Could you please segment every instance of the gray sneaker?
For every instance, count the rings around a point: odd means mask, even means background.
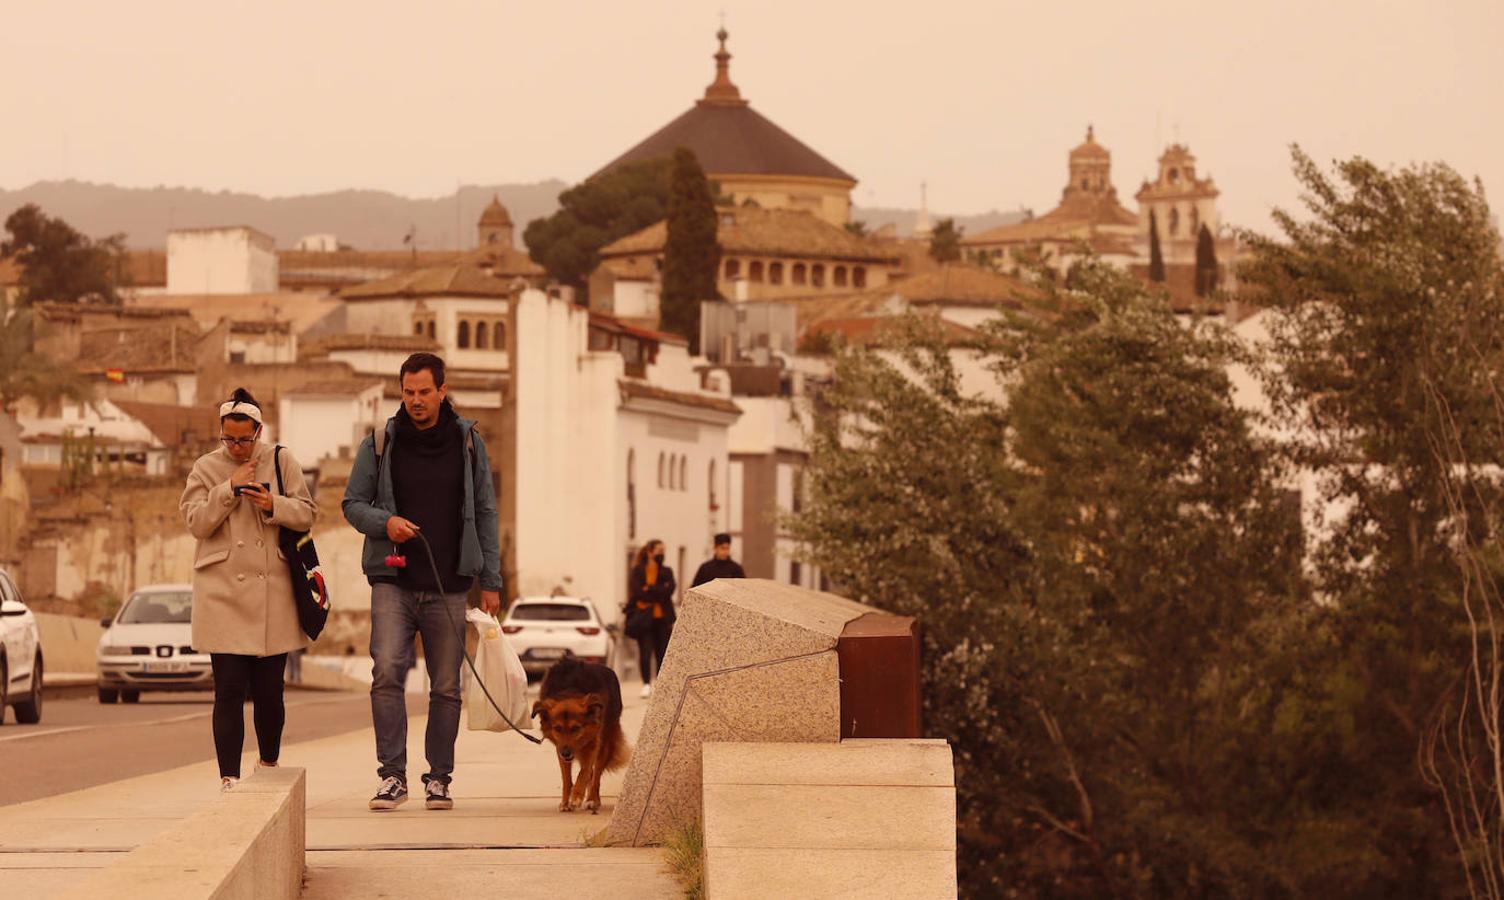
[[[426,798],[426,808],[432,810],[447,810],[453,808],[453,799],[449,796],[448,784],[435,780],[430,780],[425,784]]]
[[[396,776],[388,776],[382,783],[376,795],[369,801],[368,806],[370,810],[389,810],[394,809],[406,801],[408,792],[405,782]]]

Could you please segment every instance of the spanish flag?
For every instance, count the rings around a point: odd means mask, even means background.
[[[125,383],[125,374],[123,369],[115,368],[110,368],[105,371],[106,378],[111,382],[120,383]]]

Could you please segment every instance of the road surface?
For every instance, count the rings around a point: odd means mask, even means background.
[[[42,724],[19,726],[11,715],[0,728],[0,805],[18,803],[172,768],[215,757],[211,731],[212,694],[206,693],[142,694],[140,703],[103,705],[92,699],[48,699],[44,706]],[[370,727],[370,701],[367,693],[302,691],[286,692],[287,722],[283,738],[283,746]],[[408,693],[409,714],[426,712],[426,695]],[[247,751],[256,747],[250,704],[245,705]],[[373,745],[368,762],[374,784],[376,763]],[[283,762],[296,763],[284,754]]]

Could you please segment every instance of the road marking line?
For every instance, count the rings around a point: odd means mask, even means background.
[[[5,736],[0,738],[0,743],[45,737],[95,729],[101,730],[176,724],[212,716],[212,709],[206,711],[190,713],[164,719],[142,721],[138,722],[102,723],[62,727],[46,730]],[[356,694],[350,697],[338,697],[285,704],[286,709],[317,705],[355,699],[364,695]]]

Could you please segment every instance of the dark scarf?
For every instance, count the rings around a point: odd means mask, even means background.
[[[457,574],[463,530],[464,476],[465,459],[462,434],[457,415],[447,400],[442,404],[436,424],[428,429],[418,429],[404,407],[397,412],[394,440],[391,448],[393,485],[398,514],[415,522],[432,547],[443,584],[436,585],[421,542],[414,540],[404,543],[402,551],[408,558],[407,567],[398,571],[397,583],[411,590],[457,592],[468,590],[473,579]]]

